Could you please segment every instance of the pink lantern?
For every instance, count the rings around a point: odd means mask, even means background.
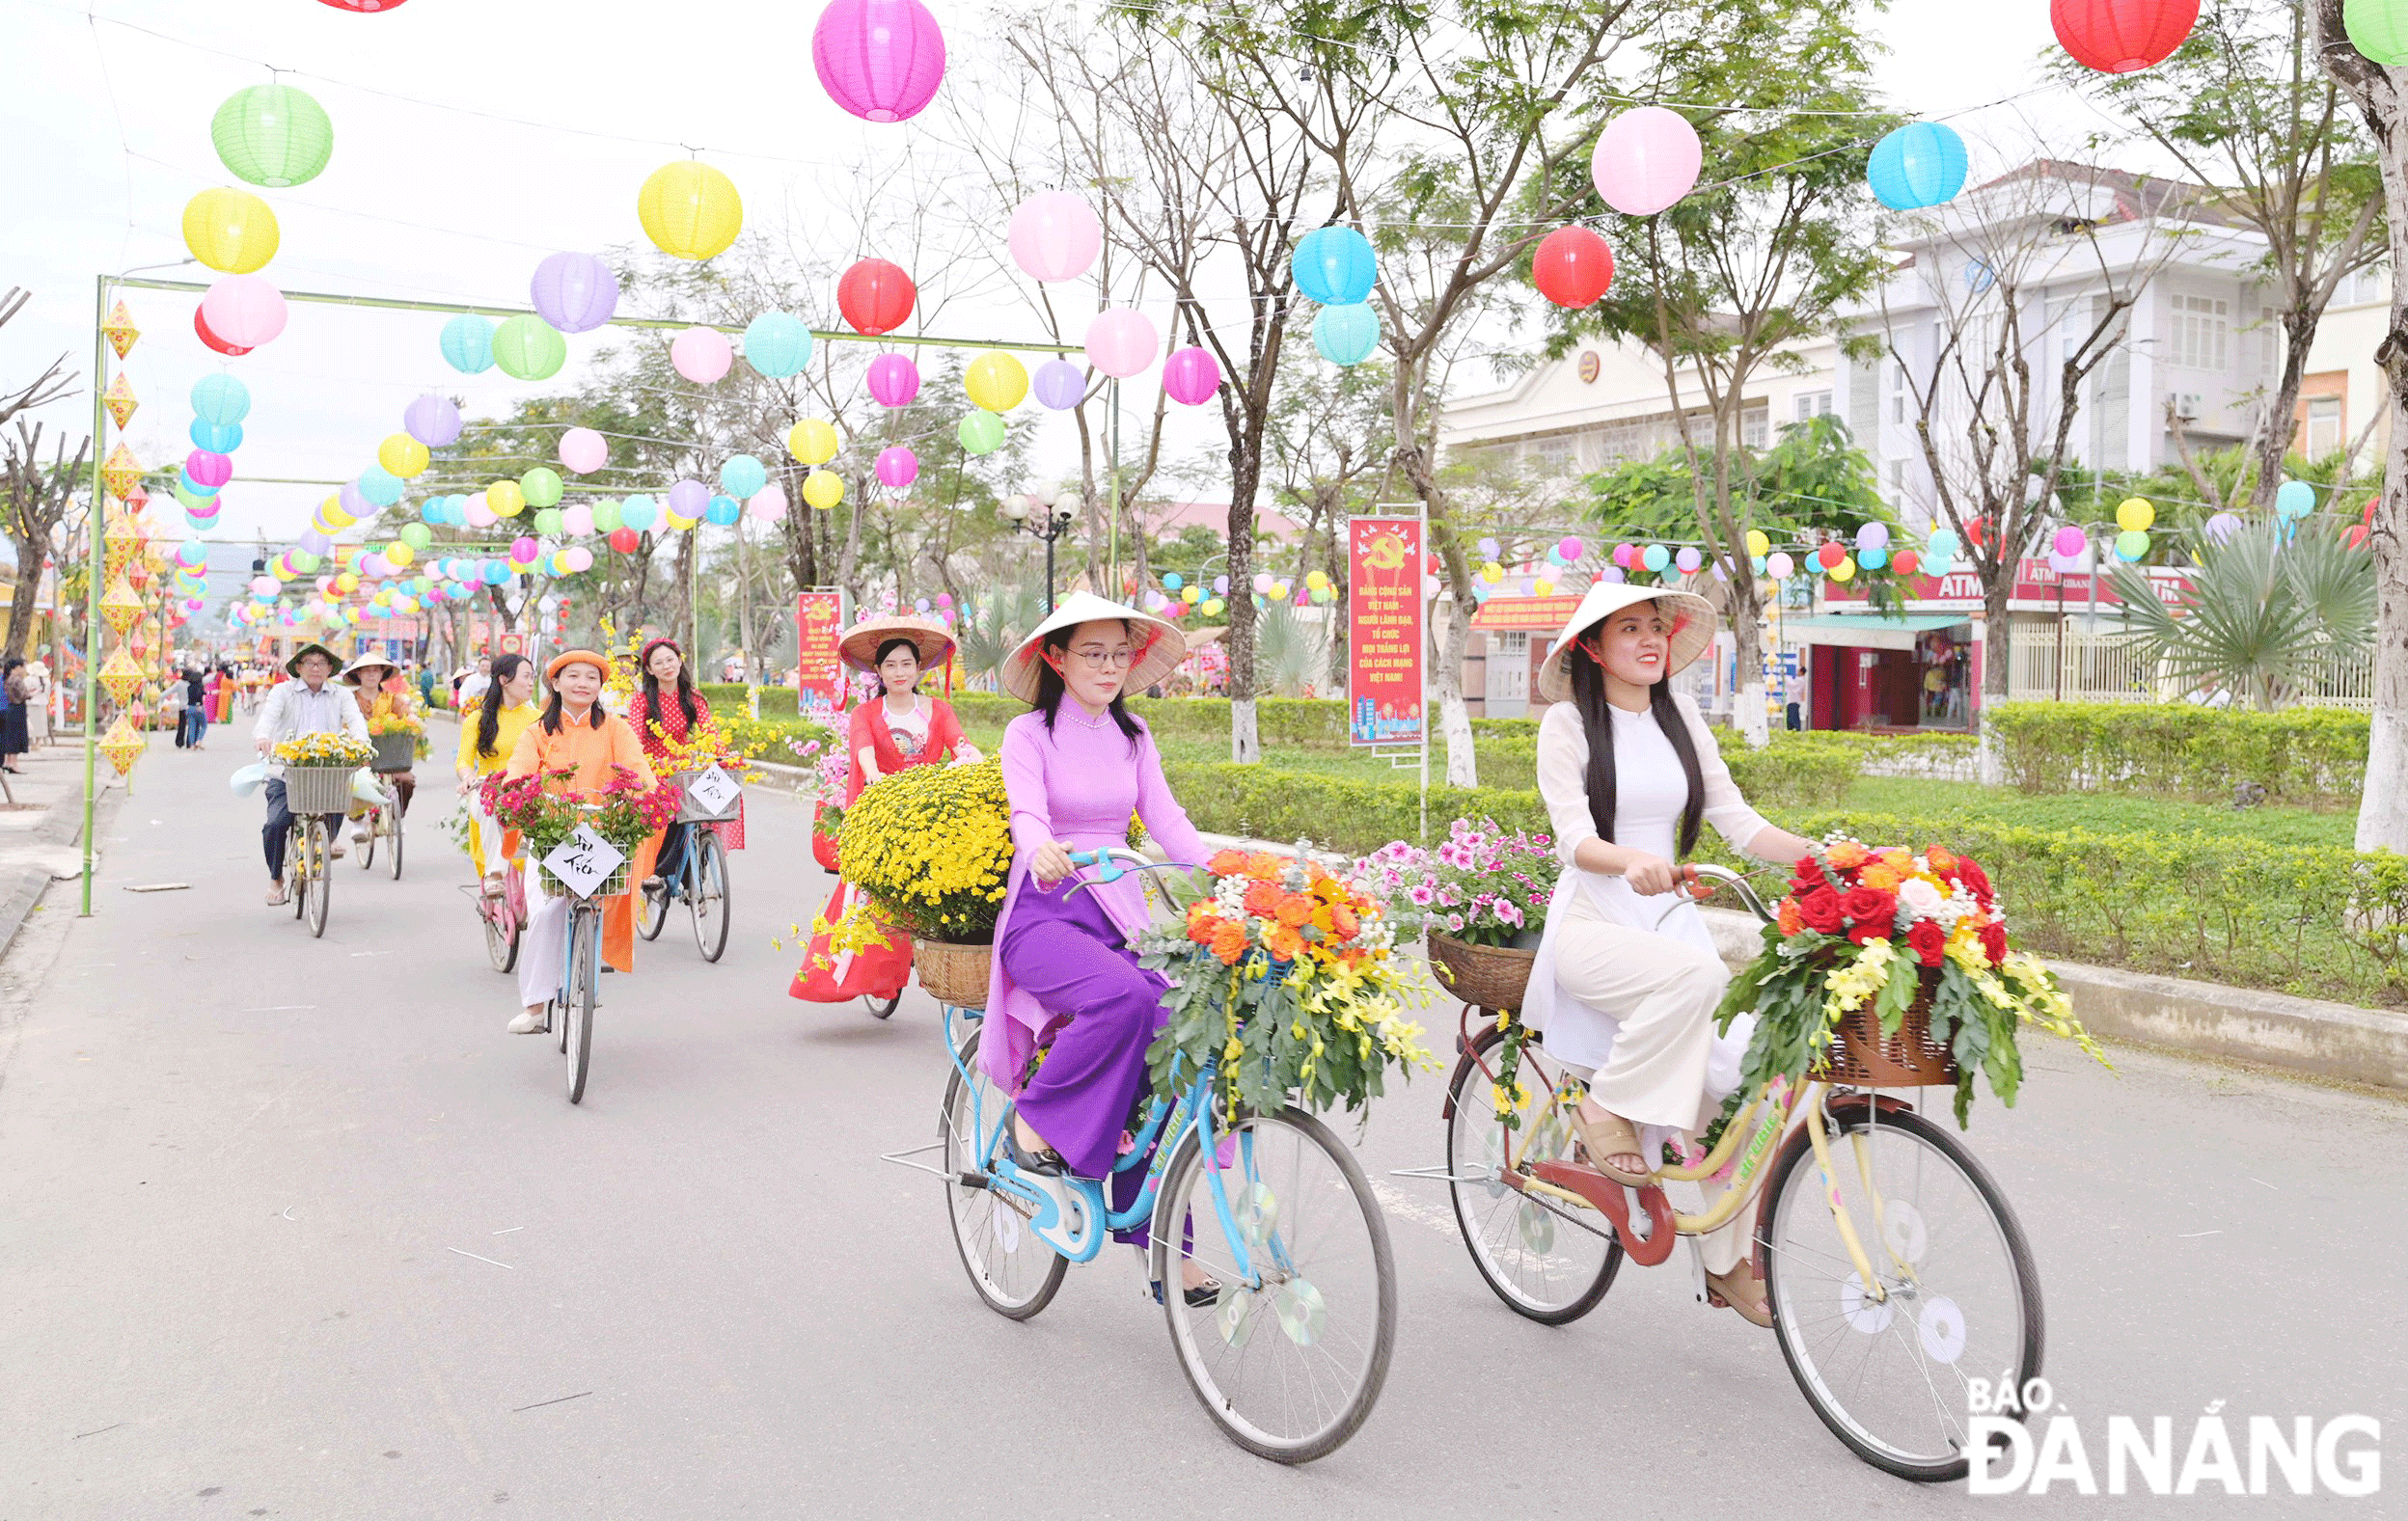
[[[232,478],[232,459],[223,454],[196,448],[188,453],[184,469],[195,484],[213,488],[222,487]]]
[[[906,446],[892,446],[881,451],[875,463],[876,474],[881,481],[890,488],[898,490],[909,486],[916,480],[918,473],[918,462],[915,452]]]
[[[668,512],[681,519],[699,520],[709,507],[710,490],[698,480],[682,479],[672,484],[666,496],[666,504]]]
[[[1558,551],[1567,563],[1577,561],[1584,550],[1584,542],[1578,536],[1566,536],[1558,542]]]
[[[917,0],[832,0],[812,31],[812,59],[817,76],[829,96],[849,113],[876,123],[904,122],[926,106],[940,85],[945,65],[945,44],[936,17]]]
[[[1210,399],[1219,387],[1222,378],[1220,368],[1215,357],[1202,346],[1188,346],[1172,352],[1163,364],[1163,388],[1173,400],[1184,405],[1199,405]]]
[[[772,481],[753,495],[747,502],[747,510],[757,520],[773,523],[782,520],[788,513],[789,502],[781,486]]]
[[[592,553],[588,547],[574,545],[561,553],[566,569],[572,573],[581,573],[590,568],[593,560]]]
[[[1008,242],[1012,258],[1025,273],[1041,282],[1057,283],[1076,279],[1091,268],[1101,250],[1102,229],[1095,212],[1081,197],[1066,191],[1044,191],[1026,198],[1014,211],[1009,222]]]
[[[1631,215],[1652,215],[1677,203],[1694,186],[1702,167],[1702,145],[1693,126],[1679,113],[1661,106],[1641,106],[1616,116],[1603,129],[1592,153],[1592,177],[1602,199],[1615,210]]]
[[[889,409],[908,406],[917,396],[921,387],[921,377],[915,362],[907,356],[897,353],[886,353],[873,358],[867,369],[867,388],[874,400]]]
[[[558,456],[561,464],[573,474],[587,474],[601,469],[608,459],[608,442],[598,431],[584,427],[571,428],[561,436],[558,449]]]
[[[199,311],[210,331],[226,342],[241,349],[253,349],[275,339],[285,328],[287,312],[285,299],[275,284],[257,274],[227,274],[212,285],[204,297]]]
[[[697,326],[682,331],[670,343],[671,362],[681,376],[697,384],[712,384],[725,376],[733,365],[733,347],[726,336],[711,328]]]
[[[580,502],[571,504],[561,509],[561,524],[563,532],[573,536],[584,536],[595,531],[590,504]]]
[[[478,528],[489,528],[500,519],[488,503],[484,493],[479,492],[468,497],[462,507],[462,514],[467,526]]]
[[[1125,379],[1137,374],[1153,363],[1160,342],[1156,329],[1144,314],[1132,309],[1111,309],[1099,313],[1091,322],[1086,334],[1085,351],[1092,366],[1109,377]]]
[[[538,541],[532,536],[521,536],[513,540],[508,553],[513,563],[521,565],[533,564],[540,551]]]
[[[532,304],[546,322],[561,333],[584,333],[606,324],[615,312],[620,292],[617,279],[604,260],[588,253],[562,252],[550,256],[540,262],[531,281]]]
[[[2053,541],[2054,552],[2059,557],[2070,558],[2079,557],[2087,546],[2087,539],[2083,530],[2077,527],[2067,526],[2057,530]]]

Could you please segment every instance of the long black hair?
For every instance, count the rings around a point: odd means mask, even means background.
[[[1066,694],[1066,687],[1062,677],[1052,664],[1040,658],[1037,663],[1038,683],[1034,710],[1042,714],[1045,725],[1050,732],[1054,729],[1058,709]],[[1136,740],[1145,731],[1142,721],[1127,711],[1123,694],[1115,693],[1108,706],[1109,715],[1128,741],[1134,754]],[[1051,631],[1043,641],[1042,650],[1061,652],[1068,659],[1068,641],[1078,625],[1074,625]],[[1129,629],[1126,619],[1115,619],[1131,637],[1135,640],[1135,631]]]
[[[660,683],[649,668],[649,657],[655,649],[665,646],[679,654],[680,665],[675,686],[675,697],[689,730],[698,719],[698,694],[691,674],[691,665],[673,640],[656,639],[645,646],[641,662],[647,722],[659,722],[662,717]]]
[[[1611,710],[1606,695],[1605,672],[1586,644],[1585,633],[1568,655],[1574,702],[1581,717],[1589,749],[1586,779],[1592,821],[1601,841],[1614,842],[1618,789]],[[1678,853],[1687,856],[1695,848],[1703,813],[1704,784],[1700,762],[1688,726],[1676,704],[1667,680],[1659,679],[1648,688],[1651,714],[1678,755],[1686,780],[1686,796],[1680,818]]]
[[[548,734],[558,736],[561,731],[563,720],[563,708],[562,695],[556,682],[551,687],[544,711],[538,721]],[[600,729],[608,716],[598,693],[588,712],[588,727]],[[577,664],[588,664],[582,660]]]
[[[494,661],[490,684],[481,695],[477,722],[476,754],[489,758],[496,757],[504,687],[516,675],[519,668],[529,664],[527,656],[506,653]]]

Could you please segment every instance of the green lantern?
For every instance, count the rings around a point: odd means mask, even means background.
[[[622,518],[620,503],[615,500],[604,500],[595,502],[592,507],[592,516],[595,532],[608,533],[621,526]]]
[[[984,455],[999,448],[1004,443],[1006,426],[1001,417],[988,411],[974,411],[964,416],[957,426],[957,438],[962,448],[971,455]]]
[[[556,538],[561,535],[563,525],[561,512],[557,507],[546,507],[537,510],[534,516],[534,528],[539,537]]]
[[[549,467],[537,466],[529,470],[518,478],[521,490],[527,503],[539,509],[555,506],[561,499],[564,489],[561,475]]]
[[[2408,65],[2408,0],[2345,0],[2343,11],[2344,31],[2350,43],[2371,62],[2387,67]]]
[[[561,368],[566,357],[566,343],[561,334],[541,318],[530,313],[507,318],[495,329],[492,340],[493,362],[508,376],[523,381],[548,380]],[[559,476],[551,475],[557,487]]]
[[[431,541],[431,531],[424,523],[411,523],[403,526],[399,531],[399,538],[414,550],[424,550]]]
[[[332,152],[333,133],[330,119],[315,98],[298,89],[275,82],[240,90],[222,104],[212,120],[211,136],[217,152],[228,169],[246,182],[268,187],[290,187],[310,181],[326,167]]]

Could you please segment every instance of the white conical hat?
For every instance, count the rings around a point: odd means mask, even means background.
[[[1665,587],[1601,583],[1593,585],[1555,639],[1537,677],[1539,694],[1548,702],[1565,702],[1573,696],[1569,660],[1576,638],[1624,609],[1644,601],[1659,601],[1674,621],[1665,671],[1667,678],[1695,660],[1710,643],[1719,621],[1712,606],[1703,595]]]
[[[1092,621],[1124,620],[1139,649],[1121,684],[1121,694],[1143,691],[1175,669],[1186,655],[1186,638],[1176,625],[1086,591],[1075,591],[1063,599],[1053,612],[1028,635],[1003,664],[1000,680],[1007,693],[1034,704],[1038,686],[1039,652],[1048,634]]]

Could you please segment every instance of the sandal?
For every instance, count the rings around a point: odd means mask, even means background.
[[[1608,1113],[1602,1122],[1591,1121],[1580,1104],[1572,1108],[1572,1124],[1587,1153],[1590,1164],[1609,1179],[1630,1187],[1644,1187],[1650,1183],[1652,1175],[1644,1169],[1644,1154],[1638,1133],[1625,1118]],[[1620,1155],[1633,1155],[1641,1158],[1643,1169],[1635,1174],[1610,1165],[1607,1158]]]
[[[1709,1303],[1715,1307],[1732,1309],[1752,1324],[1770,1329],[1773,1319],[1763,1281],[1755,1276],[1750,1263],[1743,1261],[1726,1274],[1706,1273]]]
[[[1060,1154],[1049,1147],[1035,1153],[1027,1152],[1017,1139],[1018,1122],[1016,1116],[1005,1125],[1003,1138],[1007,1155],[1014,1166],[1022,1172],[1040,1177],[1056,1178],[1065,1175],[1066,1166]]]

